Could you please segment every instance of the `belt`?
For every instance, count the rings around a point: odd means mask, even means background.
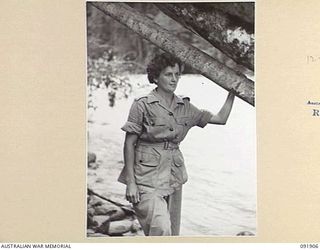
[[[137,143],[137,146],[142,146],[155,147],[161,149],[169,150],[170,149],[178,149],[179,147],[179,143],[174,143],[169,141],[159,142],[151,142],[143,141],[139,140]]]

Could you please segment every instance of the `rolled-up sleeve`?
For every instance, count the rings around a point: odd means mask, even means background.
[[[207,125],[210,120],[212,116],[212,115],[209,111],[201,109],[199,109],[192,104],[190,102],[190,112],[192,115],[192,122],[193,126],[198,126],[202,128],[203,128]]]
[[[121,129],[126,132],[140,135],[142,131],[143,111],[143,109],[141,104],[139,101],[135,100],[132,105],[130,109],[129,114],[127,121]]]

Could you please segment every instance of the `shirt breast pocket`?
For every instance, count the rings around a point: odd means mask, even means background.
[[[146,140],[151,141],[161,141],[168,136],[167,124],[167,120],[162,117],[147,117],[146,119],[146,123],[144,127],[145,135],[144,135]]]
[[[187,127],[191,125],[190,124],[191,122],[189,117],[177,117],[176,120],[177,124],[183,126]]]
[[[166,120],[164,118],[160,117],[149,117],[147,120],[148,125],[151,126],[165,126],[166,124]]]

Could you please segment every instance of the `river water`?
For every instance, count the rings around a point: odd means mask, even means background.
[[[233,236],[242,231],[249,231],[256,235],[256,139],[255,108],[236,97],[229,120],[225,126],[217,125],[208,125],[203,129],[196,127],[191,129],[185,140],[181,144],[181,150],[184,156],[189,177],[188,181],[183,188],[181,235],[186,236]],[[130,98],[117,100],[114,108],[108,107],[107,97],[104,91],[95,93],[95,102],[98,107],[95,112],[88,112],[89,123],[88,128],[90,135],[88,143],[88,150],[95,152],[101,164],[101,169],[97,171],[95,178],[101,179],[95,182],[93,177],[88,176],[88,184],[105,195],[119,198],[124,196],[124,185],[117,183],[116,179],[123,162],[122,149],[125,134],[119,129],[125,122],[134,96],[149,92],[154,86],[146,85],[146,75],[130,76],[133,86],[141,86],[134,88],[133,94]],[[176,93],[186,95],[191,98],[191,102],[199,108],[207,109],[214,113],[218,111],[223,104],[228,93],[224,90],[206,78],[198,75],[184,75],[180,80]]]

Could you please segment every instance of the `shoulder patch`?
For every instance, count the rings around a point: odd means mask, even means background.
[[[183,95],[178,95],[178,97],[184,100],[190,101],[190,97]]]
[[[149,97],[148,96],[148,94],[145,94],[141,95],[137,97],[134,98],[135,101],[139,101],[141,99]]]

